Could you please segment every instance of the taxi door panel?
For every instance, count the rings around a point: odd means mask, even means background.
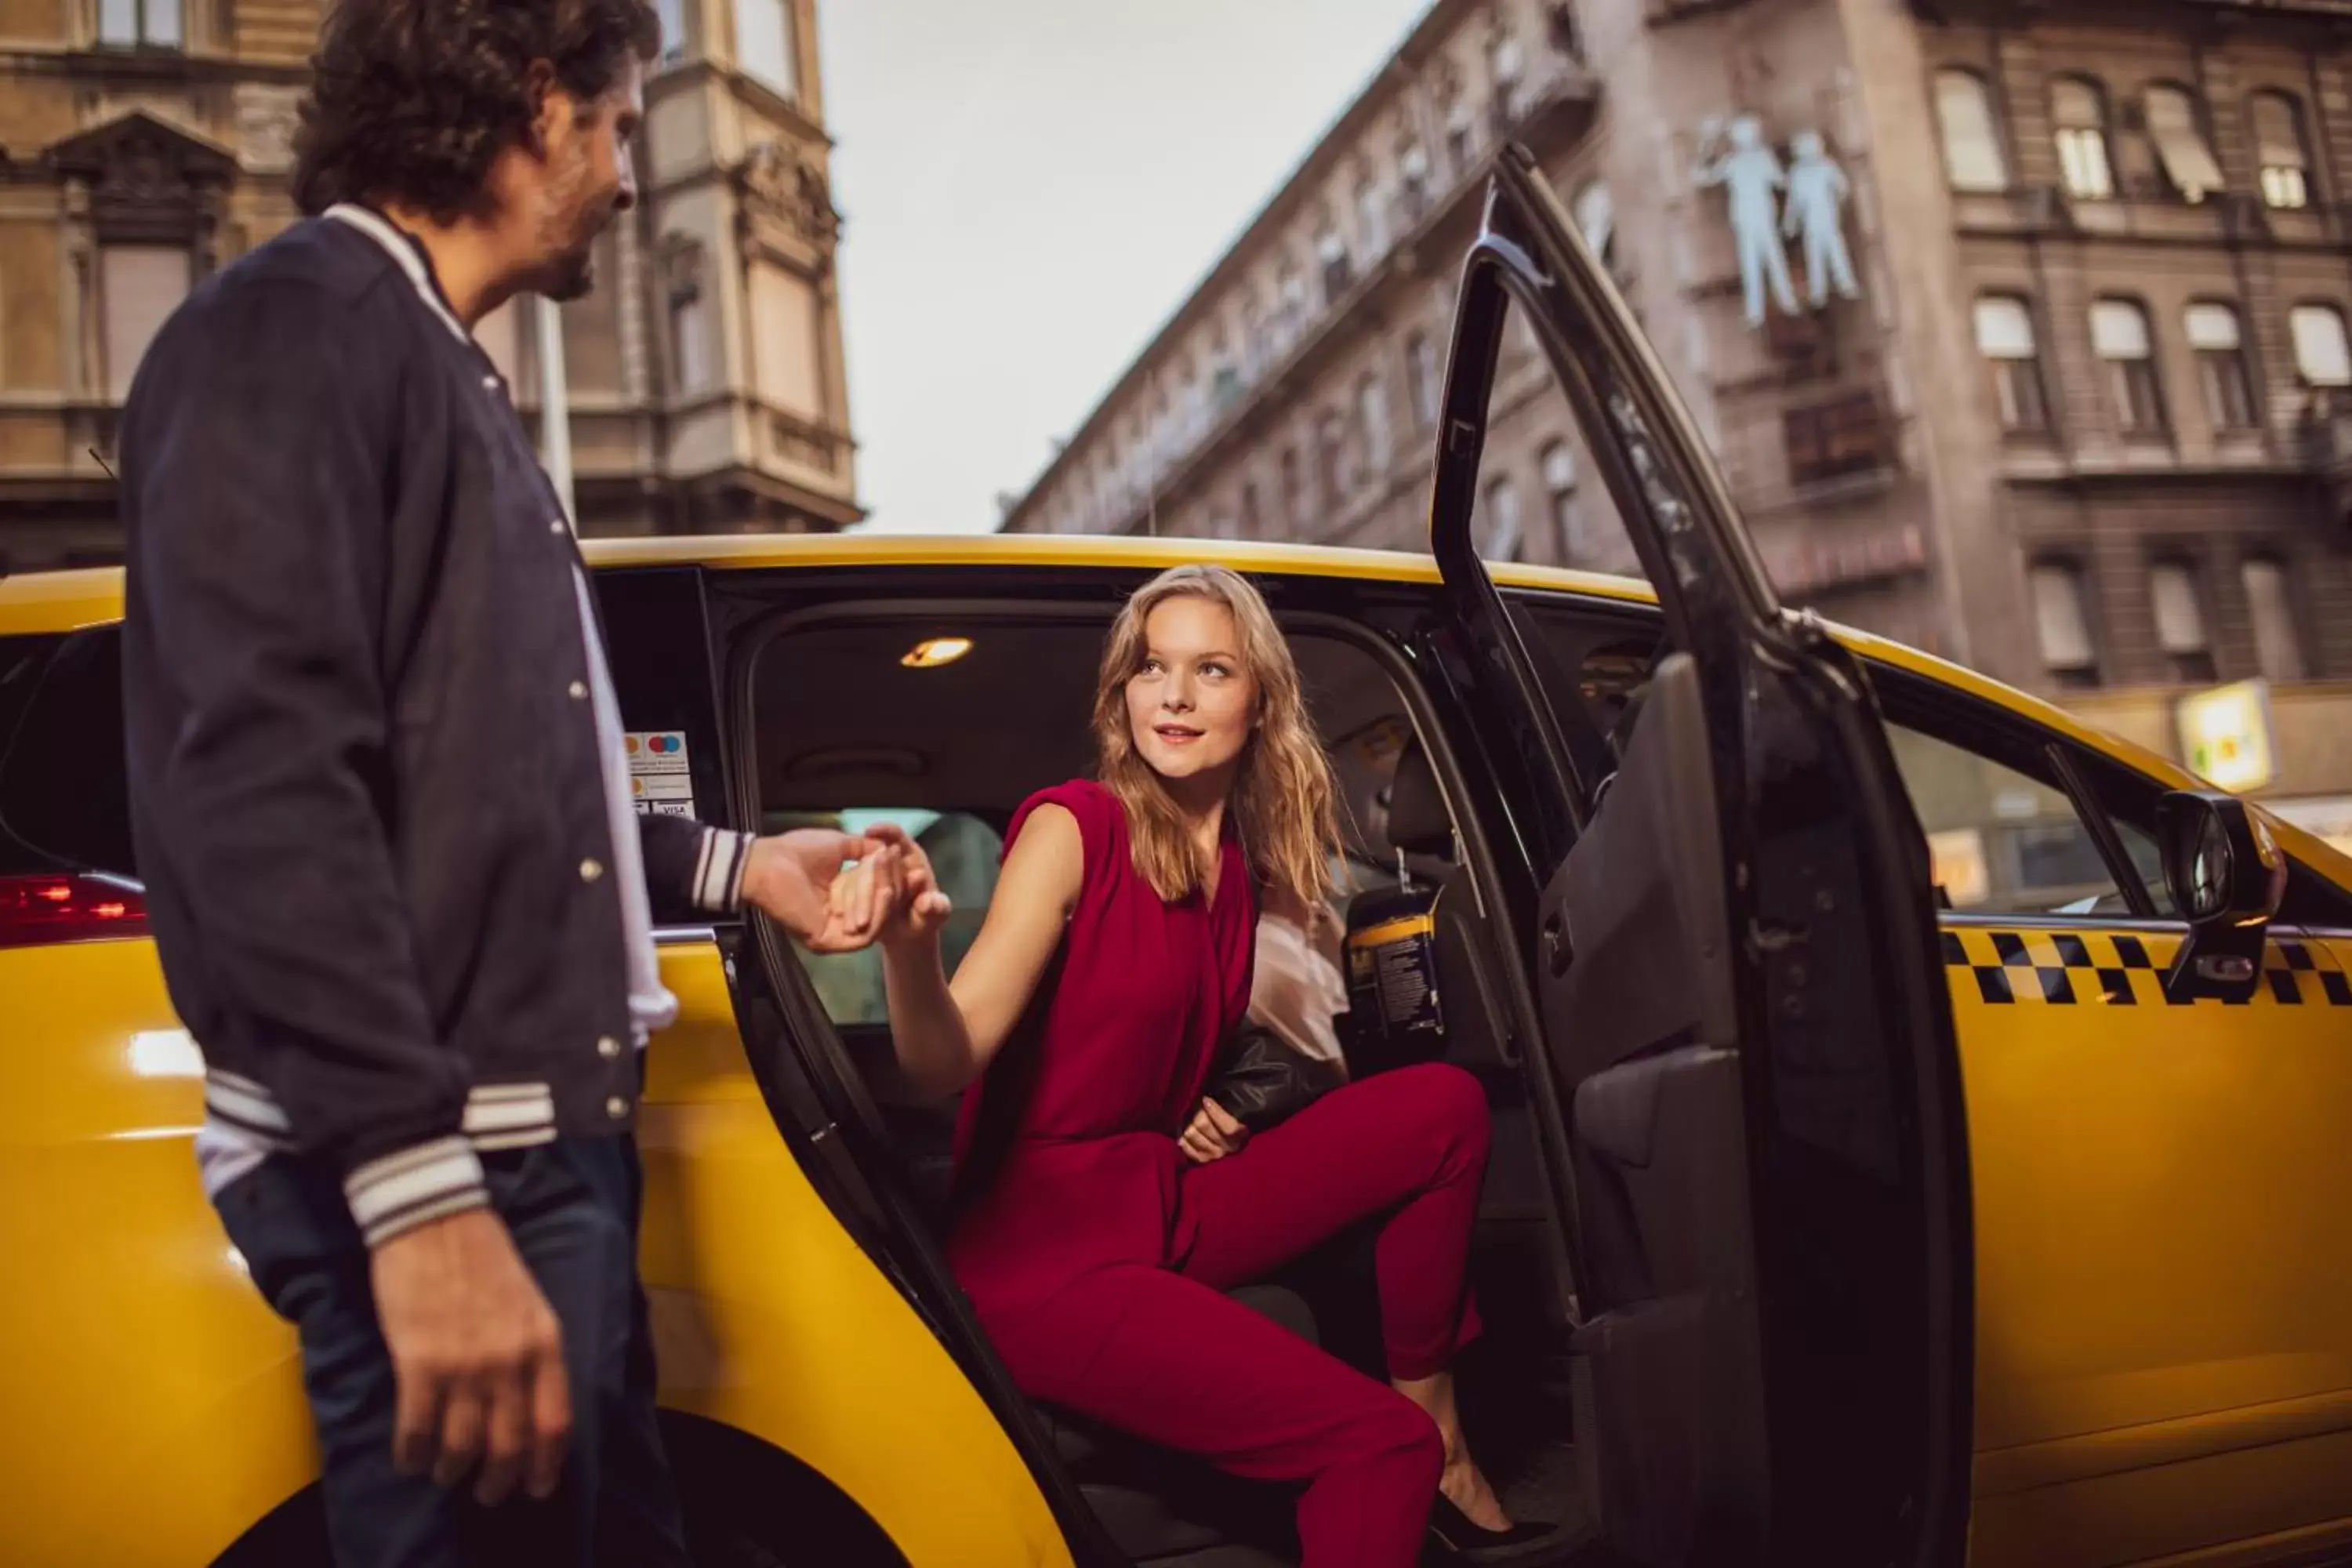
[[[1580,1447],[1593,1506],[1617,1552],[1643,1563],[1940,1564],[1958,1559],[1967,1510],[1969,1243],[1966,1135],[1923,837],[1861,668],[1824,633],[1779,605],[1704,442],[1617,293],[1526,152],[1505,147],[1460,291],[1439,437],[1431,529],[1474,747],[1496,763],[1479,803],[1514,852],[1502,893],[1541,999],[1548,1068],[1572,1153],[1584,1324],[1577,1335]],[[1612,789],[1599,793],[1590,720],[1549,700],[1517,623],[1478,555],[1470,523],[1507,310],[1525,310],[1658,594],[1669,647]]]
[[[2352,1514],[2352,1205],[2342,1201],[2352,1156],[2343,1110],[2352,1103],[2352,991],[2346,939],[2273,927],[2261,986],[2245,1005],[2168,998],[2164,980],[2183,938],[2177,925],[1946,915],[1942,933],[1973,1138],[1978,1253],[1977,1562],[2005,1564],[2138,1561],[2323,1525]]]

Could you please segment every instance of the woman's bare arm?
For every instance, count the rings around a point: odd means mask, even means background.
[[[1083,883],[1084,848],[1078,824],[1067,808],[1048,803],[1031,812],[1005,860],[982,930],[950,984],[944,973],[936,922],[895,921],[883,940],[883,967],[898,1079],[912,1095],[922,1100],[944,1099],[977,1079],[1017,1025],[1055,953]],[[914,879],[929,888],[929,866],[909,866]]]

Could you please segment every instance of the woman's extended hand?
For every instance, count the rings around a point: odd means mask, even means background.
[[[1249,1130],[1213,1100],[1205,1098],[1179,1141],[1187,1157],[1198,1165],[1241,1152],[1250,1137]]]
[[[858,868],[856,880],[871,883],[871,904],[876,924],[876,940],[886,946],[898,946],[934,938],[952,911],[952,903],[940,888],[928,857],[918,842],[893,825],[878,825],[868,836],[877,847]],[[853,887],[840,894],[854,908],[866,889]]]

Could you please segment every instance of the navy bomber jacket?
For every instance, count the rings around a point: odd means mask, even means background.
[[[121,423],[121,480],[128,557],[123,653],[129,783],[138,864],[170,994],[207,1062],[208,1131],[332,1161],[369,1240],[483,1201],[480,1151],[626,1129],[636,1096],[628,938],[649,943],[641,904],[626,918],[596,711],[608,689],[573,536],[494,368],[457,324],[414,241],[362,209],[304,221],[208,279],[162,330],[142,366]],[[638,850],[654,894],[718,912],[738,900],[749,839],[674,817],[640,816]]]

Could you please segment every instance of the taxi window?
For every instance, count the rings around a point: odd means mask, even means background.
[[[1928,840],[1936,883],[1955,913],[2127,915],[2129,909],[2095,837],[2065,794],[2053,786],[1982,755],[1902,725],[1887,726],[1894,755]]]
[[[34,871],[68,868],[134,875],[125,769],[119,631],[109,626],[58,638],[0,638],[0,870]]]
[[[982,816],[965,812],[893,809],[845,809],[833,813],[771,814],[762,827],[769,833],[817,826],[858,834],[879,823],[901,826],[921,845],[954,909],[942,933],[942,959],[950,978],[978,933],[996,883],[1003,847],[1000,830]],[[793,945],[828,1016],[837,1027],[887,1026],[887,1010],[879,951],[872,948],[853,953],[816,954]]]

